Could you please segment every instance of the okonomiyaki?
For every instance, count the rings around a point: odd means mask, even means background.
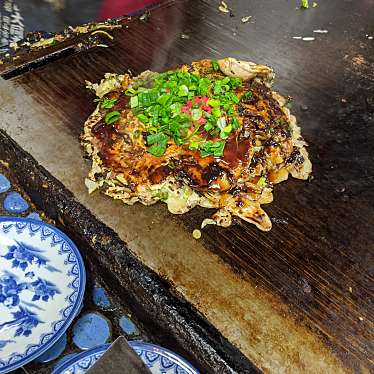
[[[86,83],[96,93],[98,105],[85,123],[81,141],[87,155],[92,161],[92,166],[85,183],[90,193],[98,188],[107,195],[131,205],[137,202],[148,205],[161,201],[167,204],[169,211],[174,214],[183,214],[197,206],[216,209],[215,213],[203,221],[202,226],[213,224],[226,227],[231,225],[234,216],[253,224],[263,231],[271,230],[271,221],[261,206],[273,201],[273,186],[291,177],[307,180],[312,170],[307,150],[294,116],[290,114],[286,99],[272,90],[273,70],[266,66],[225,57],[221,60],[200,60],[173,70],[160,73],[146,71],[135,77],[108,73],[100,83]]]

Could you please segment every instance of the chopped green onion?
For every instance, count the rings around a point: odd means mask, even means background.
[[[202,110],[200,109],[193,109],[191,112],[191,114],[192,120],[197,121],[202,117]]]
[[[266,187],[266,178],[262,176],[262,177],[259,178],[257,182],[257,186],[262,187]]]
[[[105,98],[104,99],[101,104],[101,108],[104,109],[109,109],[113,107],[117,101],[117,99],[113,99]]]
[[[139,114],[138,117],[138,119],[142,122],[146,124],[150,121],[149,120],[147,116],[143,114]]]
[[[240,100],[239,99],[235,94],[232,94],[231,96],[231,100],[236,104],[238,104]]]
[[[217,124],[218,128],[222,131],[226,126],[226,121],[225,117],[222,117],[217,120]]]
[[[215,142],[211,141],[206,141],[200,146],[201,152],[201,156],[204,157],[211,155],[218,157],[223,155],[223,151],[225,146],[225,141],[219,141]]]
[[[189,92],[189,90],[187,86],[185,85],[183,85],[179,87],[178,96],[182,97],[183,96],[187,96]]]
[[[157,133],[157,134],[148,135],[147,138],[147,142],[149,145],[162,142],[167,142],[167,136],[165,134],[161,133]]]
[[[168,193],[167,191],[163,191],[159,190],[159,191],[154,192],[153,191],[152,196],[157,198],[162,201],[166,201],[168,198]]]
[[[212,65],[214,71],[219,71],[220,69],[218,62],[215,60],[213,60],[211,61]]]
[[[214,108],[219,107],[220,105],[220,101],[216,99],[209,99],[207,102],[208,105]]]
[[[153,145],[155,146],[151,146],[148,150],[148,152],[157,157],[161,157],[165,152],[166,151],[166,147],[162,147],[161,145]]]
[[[216,81],[214,84],[214,94],[216,95],[221,93],[222,91],[222,85],[221,81]]]
[[[249,99],[253,96],[253,93],[250,91],[247,92],[243,95],[242,96],[240,100],[244,100]]]
[[[162,95],[157,99],[159,100],[157,100],[159,104],[163,106],[167,104],[167,103],[170,99],[172,97],[171,94],[166,93]]]
[[[232,131],[232,129],[233,129],[231,124],[227,125],[221,132],[221,138],[227,138]]]
[[[234,130],[239,129],[240,125],[240,124],[237,118],[233,118],[231,123],[232,125],[232,127]]]
[[[147,138],[147,144],[149,145],[153,145],[147,151],[157,157],[161,156],[165,153],[167,144],[168,138],[165,134],[161,133],[155,133],[157,134],[148,135]]]
[[[207,95],[209,91],[209,89],[211,85],[211,81],[207,78],[202,78],[199,82],[198,87],[198,91],[199,95]]]
[[[189,149],[191,150],[195,150],[199,149],[199,142],[195,141],[191,141],[189,145]]]
[[[211,112],[212,115],[216,117],[220,117],[222,113],[220,109],[218,108],[214,108]]]
[[[136,94],[136,90],[132,88],[128,88],[125,92],[125,95],[130,96],[134,96]]]
[[[234,88],[241,87],[242,85],[242,80],[240,78],[236,77],[231,77],[230,80],[231,87]]]
[[[130,107],[132,108],[134,108],[138,107],[139,103],[139,101],[138,96],[132,96],[130,100]]]
[[[115,122],[119,119],[121,114],[117,111],[113,111],[106,114],[104,119],[106,124],[111,124]]]

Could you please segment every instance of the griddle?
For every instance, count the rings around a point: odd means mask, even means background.
[[[123,28],[112,32],[114,39],[109,48],[76,48],[77,41],[70,41],[62,47],[35,53],[0,68],[14,89],[24,90],[37,105],[36,111],[44,114],[40,122],[23,124],[20,117],[18,129],[7,125],[7,119],[3,120],[3,128],[18,144],[10,143],[6,135],[2,134],[2,156],[19,169],[26,186],[42,205],[44,196],[57,202],[58,190],[38,189],[41,179],[28,177],[27,171],[38,163],[75,195],[65,207],[86,208],[111,229],[110,235],[118,235],[126,247],[123,251],[110,249],[111,258],[92,258],[113,273],[110,279],[125,288],[137,281],[135,275],[125,284],[126,256],[133,256],[162,279],[160,285],[170,290],[178,301],[176,311],[186,306],[193,317],[191,333],[181,320],[166,325],[173,314],[163,306],[158,310],[164,327],[171,335],[170,342],[206,371],[225,372],[229,366],[239,372],[252,372],[256,368],[271,372],[284,371],[361,372],[373,370],[373,267],[374,233],[374,40],[374,1],[368,0],[318,2],[318,7],[305,10],[296,9],[296,1],[232,1],[232,16],[219,12],[216,1],[178,1],[166,3],[153,11],[147,21],[123,18]],[[84,121],[94,108],[93,98],[85,88],[84,80],[99,81],[105,72],[121,73],[128,70],[136,74],[147,69],[160,71],[203,58],[218,58],[231,56],[270,65],[276,72],[276,90],[293,98],[292,111],[297,116],[313,162],[313,179],[309,182],[290,180],[275,187],[274,202],[264,207],[273,221],[273,229],[267,234],[242,221],[227,229],[207,227],[200,241],[193,240],[191,233],[208,213],[202,209],[196,209],[182,216],[171,216],[162,205],[127,207],[101,196],[87,197],[82,180],[89,167],[83,161],[78,139]],[[56,208],[55,214],[71,235],[87,234],[83,228],[65,227],[70,213]],[[37,161],[15,160],[19,145]],[[220,363],[212,359],[214,350],[227,365],[218,370]],[[143,308],[144,317],[156,310],[146,304]],[[252,15],[251,22],[241,23],[241,17]],[[93,256],[103,256],[104,248],[100,247]],[[312,42],[292,37],[315,37]],[[329,30],[327,34],[313,33],[317,29]],[[213,349],[210,357],[205,353],[208,346]]]

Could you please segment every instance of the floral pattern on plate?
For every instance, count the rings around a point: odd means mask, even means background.
[[[0,373],[5,373],[15,369],[36,358],[55,343],[68,328],[78,309],[83,299],[85,284],[85,270],[79,251],[71,241],[59,230],[42,222],[23,218],[4,217],[0,219]]]
[[[198,374],[199,372],[195,369],[185,360],[174,352],[156,345],[139,341],[128,341],[129,345],[133,348],[153,374]],[[106,344],[107,345],[100,346],[88,351],[83,352],[75,356],[59,365],[57,365],[52,374],[83,374],[103,355],[110,345]]]

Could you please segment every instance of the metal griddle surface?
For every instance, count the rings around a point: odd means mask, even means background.
[[[200,208],[182,216],[171,217],[161,205],[153,207],[124,207],[103,197],[109,207],[125,213],[127,228],[116,227],[145,263],[172,281],[177,289],[198,307],[231,340],[262,368],[272,355],[257,339],[267,336],[269,343],[276,341],[287,357],[280,365],[302,369],[303,345],[299,345],[300,357],[287,355],[287,350],[297,352],[300,340],[292,340],[293,330],[287,331],[284,345],[273,335],[265,335],[261,328],[272,329],[272,322],[259,320],[250,326],[248,344],[234,339],[235,333],[224,327],[225,321],[219,322],[220,307],[239,323],[248,317],[240,312],[238,295],[230,291],[230,284],[222,291],[227,296],[220,305],[210,304],[209,295],[199,294],[198,282],[184,282],[185,260],[199,246],[218,255],[235,270],[224,270],[240,273],[235,287],[246,282],[270,297],[274,314],[290,318],[305,327],[306,336],[316,336],[318,343],[313,349],[325,356],[324,347],[337,356],[344,366],[358,371],[373,368],[373,334],[374,166],[374,40],[367,39],[367,35],[374,35],[374,0],[332,0],[318,2],[318,7],[303,11],[295,9],[295,1],[235,1],[234,17],[220,13],[214,1],[177,2],[154,11],[148,22],[132,21],[123,30],[114,32],[115,39],[110,48],[96,48],[53,61],[12,79],[38,101],[41,108],[51,108],[62,123],[55,129],[62,139],[70,139],[72,146],[58,149],[59,154],[43,154],[43,145],[36,140],[30,146],[32,155],[55,167],[54,173],[76,194],[83,193],[82,178],[87,170],[61,172],[58,165],[61,152],[72,153],[70,160],[76,159],[79,166],[82,155],[77,142],[83,123],[94,107],[93,98],[85,89],[83,80],[97,81],[107,72],[123,72],[129,69],[136,74],[148,68],[159,71],[202,58],[231,56],[270,65],[276,72],[276,89],[294,98],[292,111],[297,115],[304,136],[309,143],[309,150],[314,167],[314,178],[310,183],[290,180],[277,186],[274,193],[274,202],[265,208],[273,220],[273,230],[264,234],[251,225],[240,223],[228,229],[211,227],[204,230],[202,241],[196,243],[190,234],[208,214]],[[168,246],[163,247],[162,230],[170,221],[179,236],[179,231],[187,234],[176,244],[185,255],[163,267],[162,260],[152,259],[152,251],[143,248],[153,242],[154,257],[168,255]],[[27,135],[8,129],[11,135],[22,144]],[[313,36],[317,39],[311,42],[296,40],[292,36]],[[240,17],[252,14],[254,23],[241,24]],[[144,225],[130,220],[136,215],[141,215]],[[314,29],[327,29],[329,34],[314,34]],[[256,304],[257,297],[249,294],[247,302]],[[180,39],[181,32],[188,35],[190,39]],[[89,197],[83,202],[90,207]],[[168,266],[176,266],[170,273]],[[152,222],[158,225],[150,229]]]

